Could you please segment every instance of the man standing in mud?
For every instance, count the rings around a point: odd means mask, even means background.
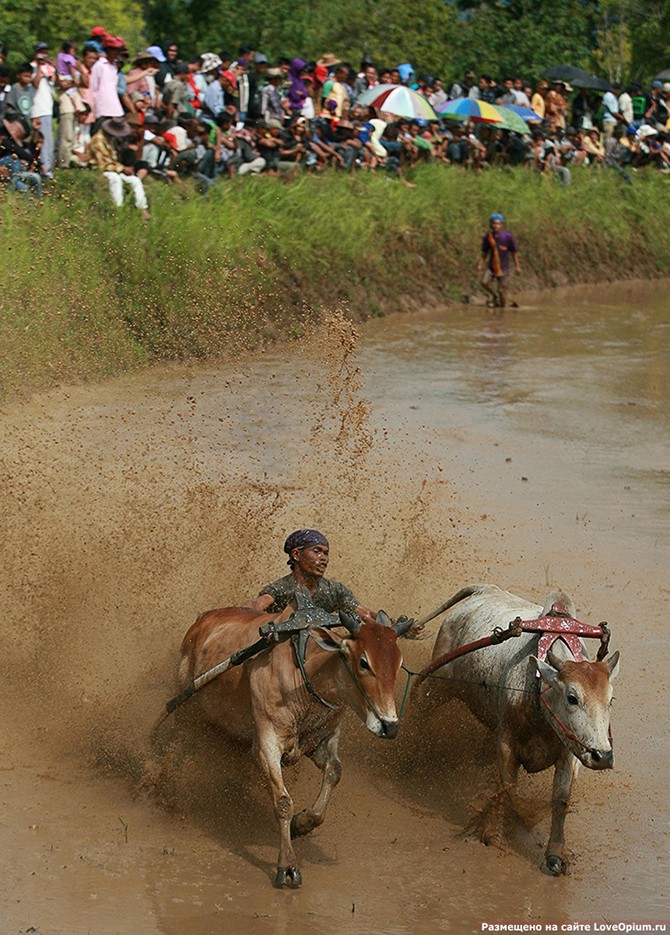
[[[507,286],[510,264],[510,254],[513,258],[516,273],[521,274],[518,250],[515,239],[511,233],[503,229],[504,225],[504,216],[499,213],[493,213],[489,219],[489,231],[483,236],[481,256],[477,266],[478,274],[485,268],[482,284],[484,290],[490,298],[487,304],[492,307],[505,308],[507,297]]]
[[[319,531],[312,529],[301,529],[290,534],[284,544],[284,551],[288,556],[289,574],[265,586],[257,597],[247,602],[244,606],[254,610],[275,613],[281,612],[293,598],[298,586],[306,587],[310,593],[315,605],[330,613],[335,613],[341,610],[357,614],[365,621],[373,622],[376,615],[368,608],[362,605],[344,585],[323,577],[329,561],[329,544],[327,538]]]

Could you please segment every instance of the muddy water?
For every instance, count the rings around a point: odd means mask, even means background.
[[[670,289],[633,285],[524,297],[522,308],[499,315],[475,306],[370,322],[357,340],[339,317],[302,346],[272,351],[240,365],[161,369],[97,387],[63,388],[1,410],[0,513],[4,546],[0,747],[2,932],[202,935],[217,932],[367,933],[470,932],[489,922],[666,920],[670,918],[666,616],[668,593]],[[177,732],[178,755],[158,801],[140,790],[148,727],[172,689],[178,643],[198,611],[238,601],[284,571],[280,549],[286,530],[303,525],[323,526],[332,539],[331,571],[369,604],[397,612],[426,613],[467,581],[490,581],[540,601],[554,584],[574,592],[582,620],[608,620],[623,658],[613,718],[617,763],[611,774],[580,773],[566,828],[572,870],[559,880],[539,871],[547,828],[548,776],[524,777],[522,790],[538,820],[532,827],[509,818],[501,850],[460,833],[493,781],[491,737],[457,708],[426,717],[410,709],[398,741],[385,746],[349,719],[343,746],[344,775],[324,826],[297,845],[306,884],[298,892],[276,892],[270,885],[277,840],[265,792],[246,756],[186,717]],[[317,777],[311,764],[299,764],[288,776],[299,805],[315,794]],[[430,655],[430,641],[404,644],[405,660],[418,668]]]

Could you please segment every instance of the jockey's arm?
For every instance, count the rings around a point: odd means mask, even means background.
[[[262,594],[257,597],[249,600],[240,606],[244,608],[253,610],[259,612],[265,612],[274,602],[275,598],[269,594]]]
[[[376,614],[370,609],[362,605],[358,605],[355,607],[355,611],[361,618],[361,619],[368,623],[373,623],[376,619]]]

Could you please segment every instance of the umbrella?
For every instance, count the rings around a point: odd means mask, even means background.
[[[666,69],[655,76],[654,80],[666,81],[670,81],[670,69]]]
[[[426,99],[411,89],[401,85],[390,85],[386,84],[370,88],[361,94],[357,99],[356,103],[365,106],[374,107],[392,114],[412,119],[435,120],[439,119],[432,107]]]
[[[605,80],[596,76],[588,75],[586,80],[581,83],[577,82],[573,86],[587,89],[606,92],[607,91],[612,91],[613,89],[611,84]]]
[[[611,85],[603,79],[590,74],[583,69],[574,66],[566,65],[559,65],[550,68],[544,72],[544,76],[550,80],[567,82],[574,87],[592,90],[607,91],[613,90]]]
[[[499,109],[506,109],[513,112],[522,118],[527,123],[531,123],[542,122],[543,119],[540,115],[530,108],[520,105],[498,105]]]
[[[500,122],[501,116],[498,108],[484,101],[467,98],[461,98],[454,100],[448,101],[436,108],[437,113],[441,116],[457,120],[469,120],[494,124]]]
[[[438,114],[454,120],[480,122],[492,125],[518,133],[525,134],[529,132],[528,127],[524,119],[512,110],[505,107],[493,105],[477,99],[463,98],[446,102],[436,109]]]
[[[517,105],[504,106],[506,105],[498,105],[494,107],[498,112],[500,116],[497,125],[503,128],[523,135],[530,132],[526,119],[513,109]],[[526,110],[533,115],[533,119],[537,121],[543,119],[527,108],[517,108],[519,109]]]
[[[588,73],[584,69],[569,65],[557,65],[547,69],[544,73],[544,77],[554,81],[562,81],[574,84],[577,79],[588,77]]]

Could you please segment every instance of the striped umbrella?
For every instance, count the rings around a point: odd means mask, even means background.
[[[500,114],[495,106],[481,100],[466,98],[462,98],[448,101],[435,109],[440,116],[462,121],[474,121],[494,124],[500,122],[501,118]]]
[[[411,119],[432,120],[438,120],[439,118],[428,101],[421,95],[409,88],[401,85],[389,85],[385,84],[370,88],[364,92],[357,98],[356,103],[366,107],[373,107],[391,114]]]

